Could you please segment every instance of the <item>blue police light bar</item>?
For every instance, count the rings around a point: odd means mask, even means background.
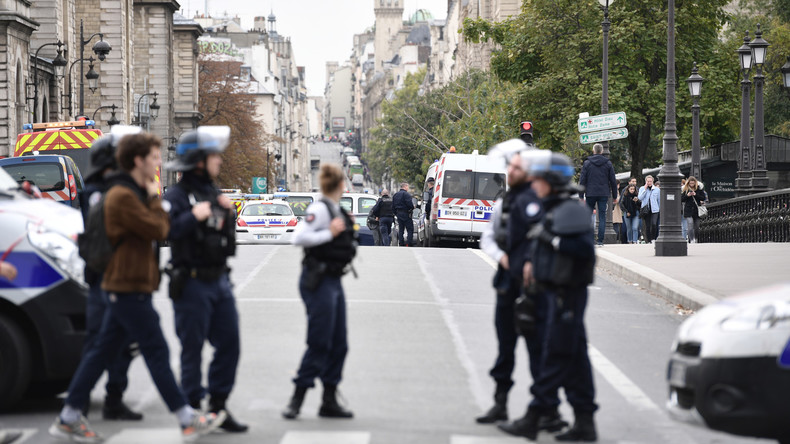
[[[95,127],[95,121],[93,120],[86,120],[85,123],[85,125],[92,128]]]
[[[24,123],[22,129],[25,130],[31,130],[33,129],[33,125],[29,123],[25,124]]]

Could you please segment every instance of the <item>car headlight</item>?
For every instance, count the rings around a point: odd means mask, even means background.
[[[720,325],[722,330],[727,331],[740,331],[765,330],[773,328],[780,325],[787,325],[790,320],[790,309],[787,304],[775,304],[775,303],[747,308],[737,312],[723,320]]]
[[[79,255],[78,248],[75,240],[63,234],[48,229],[38,224],[32,223],[28,223],[28,239],[30,244],[55,262],[61,270],[74,280],[84,284],[84,262]]]

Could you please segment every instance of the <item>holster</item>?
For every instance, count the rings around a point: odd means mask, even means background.
[[[189,276],[187,268],[175,268],[169,264],[164,271],[169,277],[168,293],[170,298],[174,301],[176,301],[180,299],[183,293],[187,280]]]
[[[316,290],[320,284],[327,271],[327,264],[321,261],[305,258],[304,262],[305,268],[304,285],[307,290],[312,291]]]

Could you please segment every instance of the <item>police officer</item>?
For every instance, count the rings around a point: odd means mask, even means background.
[[[411,216],[414,206],[411,195],[409,192],[409,184],[405,182],[400,184],[400,189],[393,197],[393,210],[398,222],[398,242],[400,246],[412,245],[413,234],[414,228]],[[404,240],[404,230],[406,230],[408,237]]]
[[[112,134],[103,136],[92,143],[90,150],[91,165],[85,178],[85,186],[80,195],[80,204],[84,221],[88,221],[88,213],[91,206],[97,204],[109,186],[107,178],[116,172],[118,168],[116,157],[117,143],[123,135],[141,132],[139,127],[116,125],[113,129]],[[123,394],[128,385],[128,368],[134,356],[131,340],[127,340],[116,357],[108,364],[105,402],[101,413],[105,420],[142,420],[143,415],[128,408],[122,401]],[[83,347],[83,355],[95,344],[108,306],[107,294],[101,287],[103,273],[85,266],[85,279],[89,286],[89,296],[86,308],[86,336]],[[84,406],[86,417],[89,405]]]
[[[173,301],[176,331],[182,344],[181,363],[181,384],[192,408],[199,408],[207,392],[202,383],[201,359],[204,342],[208,340],[215,350],[208,374],[209,412],[225,411],[228,397],[234,386],[240,352],[238,314],[229,279],[228,257],[235,254],[235,210],[229,199],[220,193],[214,182],[220,171],[222,161],[221,154],[228,144],[230,128],[226,126],[204,126],[181,135],[176,148],[177,159],[168,165],[169,169],[183,173],[181,180],[169,189],[165,197],[171,206],[170,212],[171,226],[169,237],[171,244],[171,260],[168,268],[170,277],[170,296]],[[247,432],[248,426],[237,421],[229,414],[220,427],[228,432]]]
[[[579,191],[571,183],[575,169],[569,158],[562,154],[543,151],[529,154],[529,173],[533,188],[542,201],[546,213],[541,223],[529,231],[528,237],[535,240],[532,261],[524,265],[525,284],[535,283],[545,290],[548,302],[547,337],[540,374],[531,388],[533,396],[525,420],[526,438],[535,440],[538,429],[538,419],[542,413],[558,406],[557,391],[562,386],[568,401],[574,409],[575,423],[568,431],[555,437],[557,441],[574,442],[579,441],[592,442],[598,439],[592,415],[597,408],[591,366],[587,349],[587,338],[583,319],[587,301],[587,285],[593,282],[595,258],[592,229],[589,223],[591,212],[587,207],[572,200],[570,195]]]
[[[425,204],[425,211],[424,209],[425,216],[425,220],[428,221],[430,220],[431,207],[433,199],[434,193],[435,180],[433,177],[429,177],[426,181],[425,188],[423,195],[423,201]]]
[[[282,414],[285,419],[295,419],[299,414],[307,389],[314,387],[315,378],[320,378],[324,389],[318,416],[329,418],[353,418],[353,413],[340,405],[336,399],[337,387],[342,378],[342,370],[348,350],[346,323],[346,308],[344,291],[341,282],[341,276],[350,268],[350,264],[356,253],[358,238],[353,219],[338,205],[343,192],[344,176],[341,168],[334,164],[322,164],[319,173],[320,188],[323,195],[321,199],[309,205],[306,211],[303,228],[294,236],[294,244],[304,247],[303,267],[298,286],[307,311],[307,347],[296,375],[293,380],[295,387],[291,400]]]
[[[391,246],[391,233],[393,221],[393,202],[389,195],[389,191],[385,188],[381,193],[382,195],[371,211],[371,214],[376,217],[379,222],[379,227],[381,238],[381,245],[386,246]]]
[[[542,212],[539,200],[530,188],[521,153],[533,147],[518,139],[513,139],[497,145],[491,149],[491,157],[503,157],[508,160],[507,175],[509,190],[495,205],[492,220],[481,237],[480,248],[499,264],[494,280],[496,293],[495,324],[499,346],[497,358],[489,373],[496,382],[494,397],[495,404],[487,413],[477,419],[478,423],[490,423],[508,420],[507,407],[508,393],[513,384],[512,375],[515,363],[515,348],[519,337],[514,320],[514,304],[522,291],[522,270],[524,262],[529,259],[529,244],[525,235],[532,225],[539,222]],[[530,371],[534,380],[541,370],[539,366],[542,347],[545,304],[539,295],[530,295],[536,310],[535,316],[536,322],[529,335],[525,335],[530,363]],[[547,414],[542,425],[547,429],[557,431],[566,425],[555,410]],[[508,433],[519,436],[521,432],[519,421],[499,426]]]

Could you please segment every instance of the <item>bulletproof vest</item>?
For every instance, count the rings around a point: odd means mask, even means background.
[[[505,194],[501,207],[501,213],[499,221],[499,224],[494,227],[494,238],[497,245],[501,250],[506,251],[508,250],[508,226],[510,218],[510,214],[512,201],[512,193],[509,192]]]
[[[339,215],[334,209],[332,203],[324,199],[320,199],[326,206],[332,219],[336,217],[343,217],[346,223],[346,229],[329,242],[316,246],[305,249],[305,261],[316,260],[320,262],[324,262],[327,266],[327,270],[332,274],[341,274],[346,265],[352,261],[355,256],[358,243],[358,234],[354,227],[354,222],[346,211],[341,208]]]
[[[208,200],[211,204],[212,214],[204,221],[198,223],[197,227],[188,237],[172,241],[173,257],[178,259],[179,265],[185,265],[194,267],[217,266],[225,265],[227,257],[234,255],[236,250],[235,231],[235,211],[230,211],[220,206],[217,200],[219,192],[212,187],[211,191],[193,189],[183,182],[179,182],[176,186],[181,187],[187,195],[191,206]]]
[[[387,196],[381,197],[381,202],[379,206],[379,217],[392,217],[393,213],[392,203],[392,199]]]
[[[532,259],[535,279],[544,284],[557,287],[584,287],[594,281],[595,256],[587,258],[572,255],[555,250],[553,246],[548,243],[537,241]],[[558,236],[562,239],[569,239],[573,238],[581,242],[592,242],[592,229],[590,223],[591,213],[588,207],[573,201],[569,198],[564,198],[548,208],[543,224],[545,230],[553,236]]]

